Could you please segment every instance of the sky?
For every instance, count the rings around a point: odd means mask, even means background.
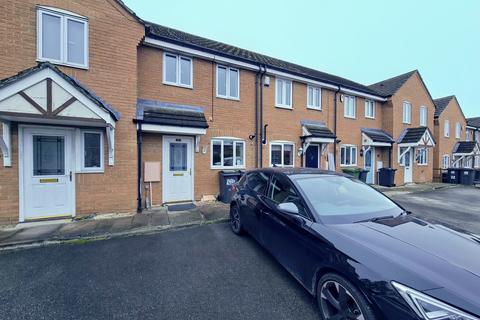
[[[143,19],[215,40],[326,72],[368,85],[415,69],[419,70],[433,98],[455,94],[466,117],[480,116],[480,103],[477,98],[480,87],[480,82],[477,77],[480,73],[480,0],[336,0],[295,0],[239,0],[235,1],[221,0],[156,0],[125,0],[123,1]]]

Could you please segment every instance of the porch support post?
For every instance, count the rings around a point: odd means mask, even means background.
[[[114,165],[114,161],[115,141],[115,128],[109,127],[107,127],[106,130],[108,146],[108,160],[109,166],[113,166]]]
[[[3,163],[4,167],[11,167],[12,163],[11,158],[12,158],[11,151],[11,126],[9,122],[2,122],[2,136],[0,140],[0,148],[2,152],[3,156]]]

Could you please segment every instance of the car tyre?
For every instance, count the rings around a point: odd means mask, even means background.
[[[232,231],[237,235],[241,235],[243,232],[243,228],[241,220],[240,211],[238,205],[234,204],[230,206],[230,226]]]
[[[352,284],[344,278],[336,274],[329,273],[322,276],[319,281],[317,287],[317,302],[319,307],[321,319],[325,320],[338,319],[352,319],[376,320],[375,316],[371,307],[362,293]]]

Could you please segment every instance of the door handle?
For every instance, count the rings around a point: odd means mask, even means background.
[[[70,170],[69,175],[70,183],[72,180],[72,170],[71,172]]]

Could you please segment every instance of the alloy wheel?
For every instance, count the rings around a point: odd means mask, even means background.
[[[233,206],[231,209],[230,218],[230,222],[232,230],[236,233],[239,233],[241,228],[240,217],[239,211],[237,206]]]
[[[336,281],[330,280],[323,283],[321,290],[321,297],[320,302],[323,315],[323,318],[327,320],[365,320],[365,318],[358,303],[350,292],[346,288]]]

